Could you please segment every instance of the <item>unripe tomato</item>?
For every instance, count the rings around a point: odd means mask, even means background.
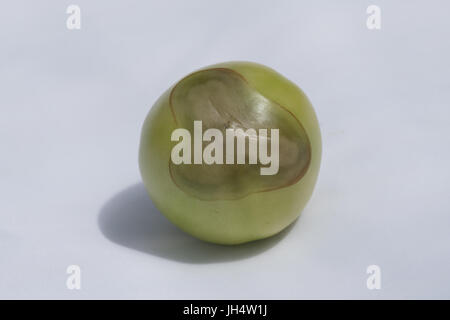
[[[156,102],[148,114],[142,129],[139,157],[139,162],[142,178],[150,196],[157,208],[173,223],[186,232],[205,241],[222,244],[237,244],[269,237],[283,230],[297,218],[311,196],[318,176],[321,157],[321,139],[319,125],[313,108],[306,96],[296,85],[268,67],[251,62],[228,62],[204,68],[188,75],[166,91]]]

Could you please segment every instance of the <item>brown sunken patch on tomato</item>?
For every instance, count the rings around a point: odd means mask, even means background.
[[[234,164],[225,164],[225,145],[223,146],[224,154],[224,164],[175,164],[169,160],[169,169],[171,177],[175,184],[186,193],[203,200],[231,200],[243,198],[253,193],[269,191],[287,187],[298,182],[306,173],[309,167],[311,159],[311,146],[307,134],[299,120],[289,110],[277,103],[265,97],[252,87],[244,77],[236,71],[225,68],[214,68],[196,72],[189,75],[176,84],[170,94],[169,101],[170,107],[174,120],[178,127],[187,129],[191,134],[193,145],[194,135],[193,125],[195,121],[202,121],[203,133],[208,129],[213,128],[220,130],[223,136],[223,144],[225,144],[225,130],[229,128],[243,130],[242,137],[246,142],[245,164],[237,164],[235,145],[235,159]],[[270,129],[279,129],[279,171],[273,175],[261,175],[260,168],[269,165],[255,164],[249,164],[249,139],[262,139],[259,135],[259,129],[268,129],[269,152],[271,142]],[[203,150],[207,145],[211,142],[203,142]],[[255,129],[256,134],[249,129]]]

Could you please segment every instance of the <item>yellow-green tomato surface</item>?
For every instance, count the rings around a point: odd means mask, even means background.
[[[193,236],[205,241],[221,244],[239,244],[272,236],[287,227],[299,216],[312,194],[318,175],[321,157],[321,139],[319,125],[313,108],[307,97],[296,85],[268,67],[251,62],[228,62],[207,67],[190,74],[171,87],[159,98],[151,109],[143,125],[139,153],[139,164],[143,181],[154,204],[172,223]],[[174,130],[184,128],[194,135],[193,121],[202,121],[203,131],[214,128],[223,131],[230,128],[247,130],[252,127],[257,132],[264,128],[279,130],[279,169],[275,175],[260,175],[261,164],[174,164],[171,157],[173,148],[179,142],[171,140]]]

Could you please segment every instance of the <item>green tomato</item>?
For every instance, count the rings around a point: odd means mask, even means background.
[[[272,236],[290,225],[299,215],[311,196],[318,176],[321,157],[321,139],[319,125],[313,108],[306,96],[297,86],[270,68],[251,62],[229,62],[203,68],[187,76],[166,91],[157,101],[149,112],[142,129],[139,157],[140,171],[147,190],[156,207],[173,223],[186,232],[204,241],[221,244],[239,244]],[[200,121],[203,134],[209,129],[216,129],[215,133],[223,133],[222,137],[215,135],[208,140],[203,135],[198,145],[180,152],[181,156],[188,156],[199,147],[206,153],[213,141],[223,146],[223,155],[216,150],[210,154],[227,160],[226,150],[231,152],[230,163],[226,160],[206,163],[206,159],[195,159],[190,162],[178,163],[173,162],[173,155],[178,143],[172,135],[176,129],[186,129],[197,143],[195,121]],[[275,145],[275,136],[272,129],[278,129],[277,151],[278,157],[277,168],[270,174],[262,174],[262,168],[270,166],[260,158],[256,163],[251,161],[250,141],[261,141],[266,139],[269,146]],[[241,130],[248,145],[239,163],[239,150],[225,147],[228,129]],[[262,146],[256,143],[259,153]]]

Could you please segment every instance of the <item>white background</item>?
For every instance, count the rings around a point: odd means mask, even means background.
[[[449,2],[445,1],[378,0],[368,1],[195,1],[9,1],[1,2],[0,17],[0,298],[236,298],[274,299],[285,298],[450,298],[450,169],[450,85]],[[140,129],[148,110],[163,91],[189,72],[208,65],[229,60],[248,60],[268,65],[298,84],[307,93],[316,110],[323,134],[323,159],[319,179],[312,198],[298,221],[289,230],[269,240],[236,247],[225,247],[203,243],[178,231],[153,207],[140,181],[137,160]],[[366,29],[366,9],[371,3],[382,7],[382,30],[373,31]],[[66,7],[72,3],[81,6],[82,30],[70,31],[66,29]],[[72,292],[66,288],[66,268],[73,263],[82,269],[82,290]],[[382,269],[382,289],[370,291],[366,286],[366,268],[373,263]]]

